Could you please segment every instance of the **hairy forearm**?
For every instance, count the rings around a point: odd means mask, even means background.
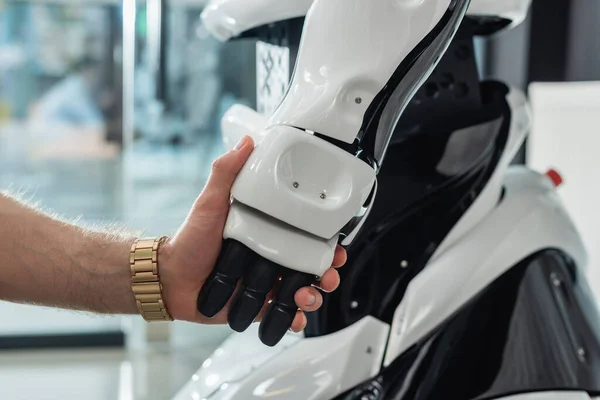
[[[137,309],[131,290],[131,279],[129,265],[129,250],[134,239],[125,235],[118,235],[107,232],[97,232],[84,229],[48,216],[5,195],[0,194],[0,299],[5,300],[104,313],[136,313]]]

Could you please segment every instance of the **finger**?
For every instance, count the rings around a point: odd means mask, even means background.
[[[342,266],[346,263],[347,259],[347,255],[346,250],[342,247],[338,245],[336,248],[333,261],[332,262],[332,266],[336,268],[338,268]]]
[[[226,304],[213,318],[209,320],[208,324],[228,324],[228,314],[233,300],[241,289],[241,280],[239,280],[236,285],[236,287],[234,291],[228,300]],[[199,313],[196,314],[200,317],[198,318],[204,319],[204,317]]]
[[[340,277],[338,271],[332,268],[330,268],[323,276],[320,281],[319,285],[323,291],[328,292],[332,292],[337,289],[340,283]]]
[[[205,187],[198,199],[194,208],[199,208],[204,212],[209,211],[226,212],[229,207],[231,188],[238,174],[248,159],[254,148],[254,143],[251,137],[245,135],[233,150],[219,157],[213,162],[211,174]]]
[[[293,321],[290,329],[295,332],[299,332],[303,330],[306,326],[307,322],[306,316],[304,314],[301,310],[298,310],[295,317]]]
[[[275,296],[275,289],[274,287],[268,294],[261,310],[255,319],[254,322],[260,322],[262,319],[270,304],[273,300]]]
[[[300,309],[307,312],[311,312],[315,311],[320,308],[323,303],[323,299],[321,293],[316,289],[312,287],[304,287],[297,291],[294,298],[297,305]]]

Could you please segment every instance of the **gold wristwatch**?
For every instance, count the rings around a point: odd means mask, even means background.
[[[162,287],[159,276],[158,255],[158,248],[166,241],[166,237],[152,239],[137,239],[132,245],[130,255],[130,265],[132,280],[132,288],[140,314],[147,322],[162,321],[173,321],[164,303],[162,295]]]

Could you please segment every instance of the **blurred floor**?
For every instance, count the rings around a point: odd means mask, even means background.
[[[10,352],[0,353],[0,400],[45,400],[68,399],[103,400],[168,400],[175,394],[199,367],[209,354],[201,349],[186,348],[178,351],[173,349],[166,351],[156,349],[145,352],[128,352],[120,350],[39,351],[29,352]]]

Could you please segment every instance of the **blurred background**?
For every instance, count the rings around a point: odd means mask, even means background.
[[[207,35],[198,21],[204,1],[124,0],[72,0],[22,1],[0,0],[0,189],[16,193],[46,209],[87,225],[123,225],[151,236],[175,233],[204,184],[212,161],[223,151],[219,131],[220,116],[233,102],[255,106],[255,45],[252,41],[222,44]],[[149,326],[138,318],[102,317],[0,302],[0,399],[54,399],[58,398],[115,399],[166,399],[182,385],[230,331],[222,327],[202,328],[180,322],[171,327]]]
[[[219,128],[220,116],[235,102],[257,108],[256,42],[246,39],[223,44],[209,36],[198,20],[205,0],[0,0],[0,190],[8,190],[49,210],[88,225],[123,225],[151,236],[174,233],[206,181],[212,160],[223,151]],[[0,302],[0,399],[167,399],[176,392],[229,333],[228,327],[201,327],[179,322],[169,325],[148,325],[136,317],[102,317]],[[590,167],[581,160],[593,161],[597,156],[600,100],[600,43],[600,3],[595,0],[535,0],[528,20],[521,26],[499,36],[477,41],[482,76],[501,79],[530,93],[537,124],[519,159],[542,169],[555,162],[567,181],[563,194],[595,258],[600,237],[599,224],[589,219],[600,199],[594,185],[589,185]]]

